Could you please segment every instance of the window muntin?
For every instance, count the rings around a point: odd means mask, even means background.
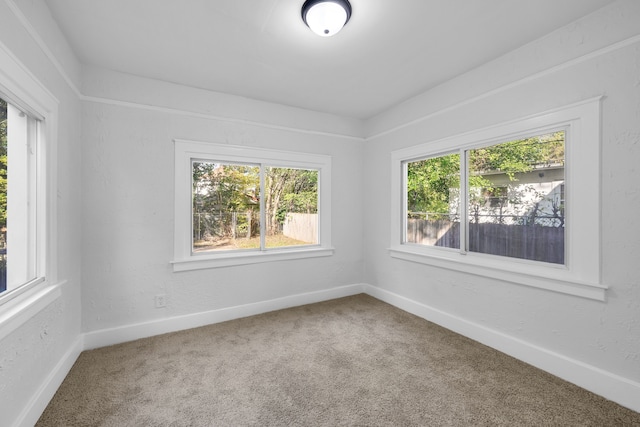
[[[332,255],[331,238],[331,184],[331,160],[330,156],[180,140],[175,140],[176,175],[174,259],[172,263],[175,271],[248,264],[275,260],[296,259]]]
[[[38,281],[43,273],[40,269],[41,263],[39,259],[41,251],[37,244],[42,240],[38,235],[44,231],[40,225],[44,222],[39,218],[38,197],[40,182],[38,167],[39,146],[38,139],[38,120],[9,102],[0,98],[0,296],[4,296],[28,284]]]
[[[607,286],[601,283],[600,232],[600,107],[601,97],[589,100],[528,117],[394,151],[391,156],[391,240],[390,253],[392,257],[486,277],[491,279],[526,285],[604,301]],[[556,225],[564,229],[564,263],[558,263],[495,255],[469,250],[468,235],[470,212],[461,212],[461,250],[407,242],[407,201],[406,187],[407,165],[411,162],[463,152],[461,162],[468,162],[469,151],[507,142],[558,132],[565,131],[565,152],[564,177],[552,184],[557,212]],[[507,186],[507,200],[502,199],[505,191],[487,193],[484,199],[484,209],[491,209],[491,199],[496,193],[494,204],[508,203],[509,181],[494,187]],[[461,170],[462,177],[460,194],[464,194],[466,199],[472,190],[467,184],[470,172],[465,165]],[[474,196],[483,197],[482,187],[474,189]]]

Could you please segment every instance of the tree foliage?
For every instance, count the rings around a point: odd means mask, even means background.
[[[564,132],[560,131],[525,139],[515,140],[487,147],[469,150],[469,188],[483,188],[493,192],[492,184],[484,175],[501,171],[512,181],[517,181],[517,174],[531,171],[538,167],[564,163]],[[407,163],[407,187],[408,211],[447,214],[451,211],[450,203],[459,197],[460,179],[460,154],[450,154]]]
[[[265,205],[267,221],[267,232],[271,235],[277,234],[281,225],[284,221],[287,213],[316,213],[318,200],[318,172],[313,170],[286,168],[269,167],[266,172],[265,187]]]
[[[193,162],[193,192],[194,212],[200,213],[226,211],[232,212],[237,211],[244,211],[256,209],[259,204],[259,167],[250,165],[233,165],[205,162]]]
[[[447,214],[449,211],[450,189],[460,188],[460,159],[458,154],[451,154],[408,163],[407,168],[407,181],[408,211],[413,212],[426,212]]]
[[[555,162],[564,162],[564,131],[524,139],[511,141],[488,147],[470,150],[470,175],[478,175],[483,173],[499,171],[505,173],[511,181],[516,180],[514,174],[528,172],[541,165],[549,165]]]
[[[260,167],[252,165],[237,165],[206,162],[193,162],[193,206],[195,214],[224,213],[242,213],[258,215],[260,208]],[[318,171],[301,169],[277,167],[265,167],[264,172],[264,200],[267,235],[274,235],[278,233],[288,212],[317,213],[318,203]],[[256,221],[251,229],[251,235],[256,234],[258,230]]]

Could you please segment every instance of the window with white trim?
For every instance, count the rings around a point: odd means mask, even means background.
[[[10,292],[38,279],[40,275],[38,264],[38,220],[37,216],[38,170],[38,131],[39,121],[14,105],[0,98],[0,294]]]
[[[60,285],[57,281],[55,245],[56,201],[54,195],[57,191],[55,171],[58,101],[16,59],[12,54],[0,46],[0,339],[10,333],[61,295]]]
[[[600,100],[596,99],[527,118],[392,152],[393,200],[401,202],[392,204],[392,238],[390,253],[394,257],[541,288],[602,300],[606,287],[600,283],[600,207],[599,203],[600,181],[599,145],[600,131]]]
[[[403,243],[444,247],[476,252],[564,265],[565,230],[564,205],[560,190],[564,184],[565,146],[565,130],[556,130],[515,140],[479,146],[475,148],[463,149],[459,152],[403,162],[407,208],[404,229]]]
[[[330,240],[330,190],[331,160],[329,156],[180,140],[175,140],[175,216],[174,271],[186,270],[331,255],[333,251]]]

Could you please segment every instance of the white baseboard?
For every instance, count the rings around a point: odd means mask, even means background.
[[[31,426],[35,424],[82,351],[152,336],[221,322],[277,310],[364,293],[507,354],[640,413],[640,384],[619,376],[477,324],[399,295],[368,284],[355,284],[314,292],[300,294],[238,306],[96,331],[80,335],[61,359],[26,406],[15,423],[14,427]]]
[[[74,342],[49,374],[24,408],[14,424],[17,427],[34,426],[42,414],[76,361],[83,349],[83,338],[81,334]]]
[[[152,336],[221,322],[282,309],[304,305],[354,295],[364,292],[364,284],[355,284],[325,290],[289,296],[255,303],[164,319],[91,332],[79,335],[45,380],[14,422],[13,427],[29,427],[35,424],[58,389],[82,351]]]
[[[371,296],[467,337],[500,351],[610,400],[635,411],[640,413],[640,383],[638,383],[587,364],[480,325],[380,288],[364,284],[364,292]]]
[[[364,292],[364,286],[360,284],[354,284],[313,292],[288,296],[280,298],[237,306],[146,322],[90,332],[84,335],[84,350],[117,344],[138,339],[207,325],[278,310],[358,294]]]

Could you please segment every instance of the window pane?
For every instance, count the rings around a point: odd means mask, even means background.
[[[247,164],[228,164],[200,161],[192,161],[192,208],[193,252],[201,252],[223,250],[256,249],[260,248],[260,177],[259,166]]]
[[[406,243],[411,243],[452,248],[460,248],[460,159],[459,154],[452,154],[407,163],[407,220]]]
[[[565,133],[561,131],[513,141],[469,151],[469,251],[560,264],[564,264],[564,229],[565,223],[564,208],[564,197]]]
[[[36,159],[37,155],[36,132],[37,121],[6,101],[0,99],[0,292],[10,291],[20,287],[36,279],[37,275],[37,238],[36,233],[37,197],[37,166]]]
[[[7,288],[7,164],[8,160],[7,151],[7,105],[5,101],[0,98],[0,292],[4,292]]]
[[[274,167],[267,167],[265,173],[265,192],[266,226],[265,246],[269,248],[301,245],[318,244],[318,171],[314,170]]]

